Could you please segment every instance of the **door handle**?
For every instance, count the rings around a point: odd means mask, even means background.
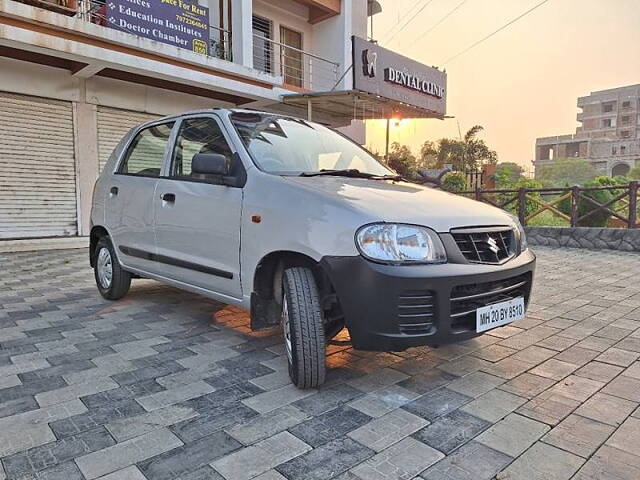
[[[114,186],[112,186],[110,190],[110,194],[113,196],[115,196],[117,195],[119,190],[118,187]]]
[[[175,194],[171,193],[166,193],[161,196],[161,198],[162,200],[167,202],[174,203],[176,198]]]

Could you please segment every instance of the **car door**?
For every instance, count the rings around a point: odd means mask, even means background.
[[[233,150],[221,124],[213,115],[184,118],[178,127],[169,170],[166,177],[159,179],[155,199],[155,231],[158,257],[165,263],[165,270],[169,278],[237,299],[242,296],[240,277],[240,229],[243,189],[220,184],[218,179],[195,174],[190,170],[194,155],[201,153],[216,153],[224,155],[231,161]]]
[[[165,122],[143,128],[134,136],[126,149],[118,166],[106,188],[106,224],[120,259],[125,266],[136,268],[148,272],[158,273],[158,264],[152,259],[156,252],[154,224],[155,193],[158,181],[164,167],[166,158],[169,153],[170,138],[175,122]]]

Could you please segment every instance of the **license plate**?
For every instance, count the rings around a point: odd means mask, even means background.
[[[490,305],[477,309],[476,314],[476,331],[481,332],[519,320],[524,319],[525,315],[524,297],[518,297],[511,300]]]

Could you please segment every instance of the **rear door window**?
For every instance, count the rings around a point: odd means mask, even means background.
[[[119,173],[123,174],[148,177],[159,177],[161,172],[166,150],[170,137],[174,122],[170,122],[149,127],[142,130],[137,134],[131,143],[127,151],[124,159],[120,167]]]

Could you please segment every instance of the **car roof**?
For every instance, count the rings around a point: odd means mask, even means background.
[[[210,108],[208,109],[203,109],[184,112],[177,114],[167,115],[167,116],[140,124],[140,126],[145,126],[148,124],[153,124],[159,122],[168,121],[177,119],[188,116],[202,114],[208,114],[214,112],[244,113],[248,113],[270,115],[277,115],[287,117],[296,118],[295,116],[278,114],[273,112],[269,112],[244,108]]]

